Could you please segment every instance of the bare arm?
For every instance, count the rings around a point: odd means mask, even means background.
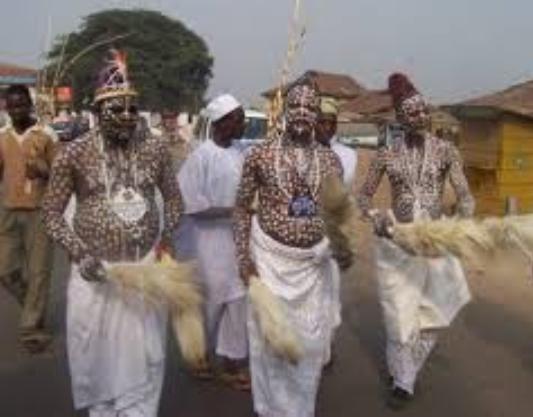
[[[458,203],[457,211],[460,216],[465,217],[469,217],[473,215],[475,210],[475,201],[470,191],[467,179],[464,173],[464,168],[461,156],[458,150],[454,145],[450,143],[448,151],[448,164],[450,182],[455,192]]]
[[[49,184],[42,205],[43,219],[48,235],[65,249],[73,261],[77,263],[86,255],[88,255],[86,246],[68,225],[64,218],[64,212],[74,191],[73,176],[71,162],[72,156],[65,148],[64,152],[60,152],[53,164]]]
[[[378,188],[385,171],[384,154],[385,149],[380,149],[377,154],[371,162],[366,179],[361,188],[357,200],[358,200],[358,204],[364,218],[368,219],[371,217],[372,203],[373,198]]]
[[[252,217],[254,212],[253,207],[254,202],[259,185],[258,176],[258,167],[256,161],[255,153],[253,151],[246,159],[244,163],[240,185],[238,190],[234,212],[234,230],[238,263],[241,277],[246,283],[252,274],[256,273],[255,266],[251,258],[249,245],[250,239]]]
[[[160,174],[158,185],[163,199],[164,215],[164,225],[162,235],[162,244],[168,249],[172,248],[172,235],[178,226],[181,215],[183,211],[183,206],[182,197],[178,182],[173,171],[173,167],[170,154],[166,149],[162,149],[162,168]]]

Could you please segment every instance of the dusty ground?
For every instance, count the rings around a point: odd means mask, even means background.
[[[318,401],[317,417],[387,416],[397,414],[415,417],[514,417],[531,415],[533,383],[533,282],[517,276],[500,276],[494,279],[472,274],[469,279],[475,299],[463,312],[455,324],[444,337],[421,376],[416,403],[399,414],[385,409],[383,398],[383,332],[373,273],[371,246],[372,240],[368,229],[362,224],[359,229],[360,247],[356,267],[346,276],[343,284],[344,322],[338,335],[335,366],[325,374]],[[58,255],[51,302],[51,321],[58,335],[55,354],[32,358],[23,355],[17,350],[16,336],[17,306],[0,290],[0,417],[72,417],[76,415],[72,408],[64,345],[64,285],[67,271],[64,260]],[[171,344],[161,417],[252,417],[251,401],[249,395],[232,392],[218,385],[193,381],[185,374]],[[385,201],[387,191],[384,187],[378,200]],[[360,170],[364,170],[367,158],[362,158]]]

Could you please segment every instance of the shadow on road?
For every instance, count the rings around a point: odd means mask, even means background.
[[[491,301],[485,298],[477,297],[475,304],[475,308],[468,309],[465,314],[464,321],[470,331],[489,344],[497,344],[510,351],[514,355],[521,360],[523,366],[527,368],[530,373],[533,373],[533,327],[531,321],[519,315],[503,304]]]

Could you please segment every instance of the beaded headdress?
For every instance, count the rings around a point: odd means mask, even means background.
[[[126,52],[110,49],[110,58],[106,60],[103,68],[99,74],[96,91],[95,92],[94,102],[97,103],[110,98],[125,96],[137,96],[138,94],[130,82],[128,75]]]

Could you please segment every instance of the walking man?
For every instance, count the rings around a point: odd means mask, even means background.
[[[22,308],[19,331],[20,342],[28,351],[36,353],[46,348],[52,338],[44,328],[53,256],[52,246],[45,232],[41,219],[41,206],[43,194],[48,183],[55,145],[52,135],[32,117],[33,106],[28,87],[17,85],[6,89],[6,105],[12,124],[0,130],[0,177],[3,193],[0,210],[0,282],[13,296]]]

